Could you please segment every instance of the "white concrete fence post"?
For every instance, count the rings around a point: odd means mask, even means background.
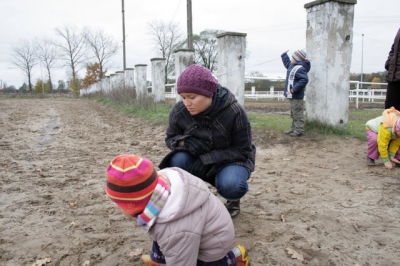
[[[245,66],[246,44],[246,38],[247,34],[243,33],[231,32],[226,32],[217,35],[218,43],[218,51],[219,55],[218,64],[218,80],[220,85],[229,89],[233,93],[240,104],[244,105],[245,77]]]
[[[116,82],[117,76],[114,72],[113,74],[110,74],[110,91],[112,91],[116,89]]]
[[[140,99],[146,97],[148,93],[147,86],[147,65],[145,64],[138,64],[136,65],[135,66],[135,81],[136,87],[137,99]]]
[[[111,91],[110,82],[110,76],[106,76],[104,77],[103,86],[103,90],[105,94],[106,92],[106,94],[110,92]]]
[[[133,89],[135,87],[134,78],[134,68],[126,68],[124,72],[125,86]]]
[[[117,88],[124,88],[125,86],[125,75],[124,71],[116,71],[117,78],[116,79],[116,84]]]
[[[154,96],[154,101],[157,102],[165,101],[165,73],[166,59],[164,58],[153,58],[151,59],[152,67],[151,71],[152,81],[152,92]]]
[[[177,93],[176,88],[176,84],[179,76],[186,68],[194,63],[194,50],[190,49],[180,49],[175,51],[175,82],[174,91],[176,94],[176,102],[180,101],[180,97]]]
[[[311,69],[308,75],[309,81],[306,91],[306,118],[310,121],[315,121],[332,126],[343,128],[347,126],[349,105],[350,75],[350,71],[352,52],[353,29],[354,17],[354,6],[358,0],[317,0],[304,5],[307,13],[306,48],[307,56],[311,62]]]

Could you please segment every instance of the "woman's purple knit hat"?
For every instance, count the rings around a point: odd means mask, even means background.
[[[199,65],[193,64],[195,65],[191,65],[184,70],[179,77],[177,83],[177,90],[178,94],[183,93],[193,93],[205,96],[211,98],[216,90],[218,86],[218,82],[209,69],[206,68]]]

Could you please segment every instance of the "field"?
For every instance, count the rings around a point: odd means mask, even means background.
[[[148,252],[152,244],[141,228],[136,228],[133,222],[125,218],[107,197],[104,192],[106,166],[113,157],[122,153],[134,153],[147,157],[157,164],[167,152],[164,142],[165,126],[153,126],[138,118],[89,100],[73,99],[0,99],[0,265],[105,265],[140,265],[139,256]],[[366,141],[361,139],[329,135],[306,135],[301,138],[292,138],[278,132],[266,130],[254,132],[254,141],[257,147],[256,170],[249,181],[251,189],[242,200],[242,213],[234,222],[236,233],[236,242],[244,245],[248,250],[253,265],[397,265],[400,254],[400,168],[385,170],[380,161],[376,167],[366,167]],[[286,102],[269,103],[251,103],[245,108],[251,112],[279,112],[287,116],[288,106]]]

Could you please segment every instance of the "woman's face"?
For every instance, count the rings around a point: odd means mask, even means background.
[[[193,93],[181,93],[180,96],[185,106],[190,113],[192,115],[196,115],[206,110],[211,106],[212,102],[212,98],[209,98],[205,96]]]

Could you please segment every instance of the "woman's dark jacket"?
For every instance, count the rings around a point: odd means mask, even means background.
[[[169,124],[166,134],[165,143],[172,151],[160,162],[159,169],[170,167],[169,162],[171,155],[180,150],[185,150],[198,157],[190,172],[195,175],[203,179],[206,177],[212,178],[218,173],[220,169],[228,165],[238,165],[246,167],[250,172],[254,171],[256,149],[252,141],[252,135],[250,123],[246,113],[243,108],[237,101],[234,95],[227,89],[219,85],[217,90],[214,94],[211,107],[207,110],[197,115],[191,115],[185,106],[182,101],[177,102],[169,114]],[[184,140],[184,147],[177,147],[179,141]]]
[[[399,29],[396,36],[393,44],[389,53],[389,55],[387,60],[385,64],[385,68],[388,72],[386,78],[387,82],[389,82],[400,81],[400,33],[400,29]]]

